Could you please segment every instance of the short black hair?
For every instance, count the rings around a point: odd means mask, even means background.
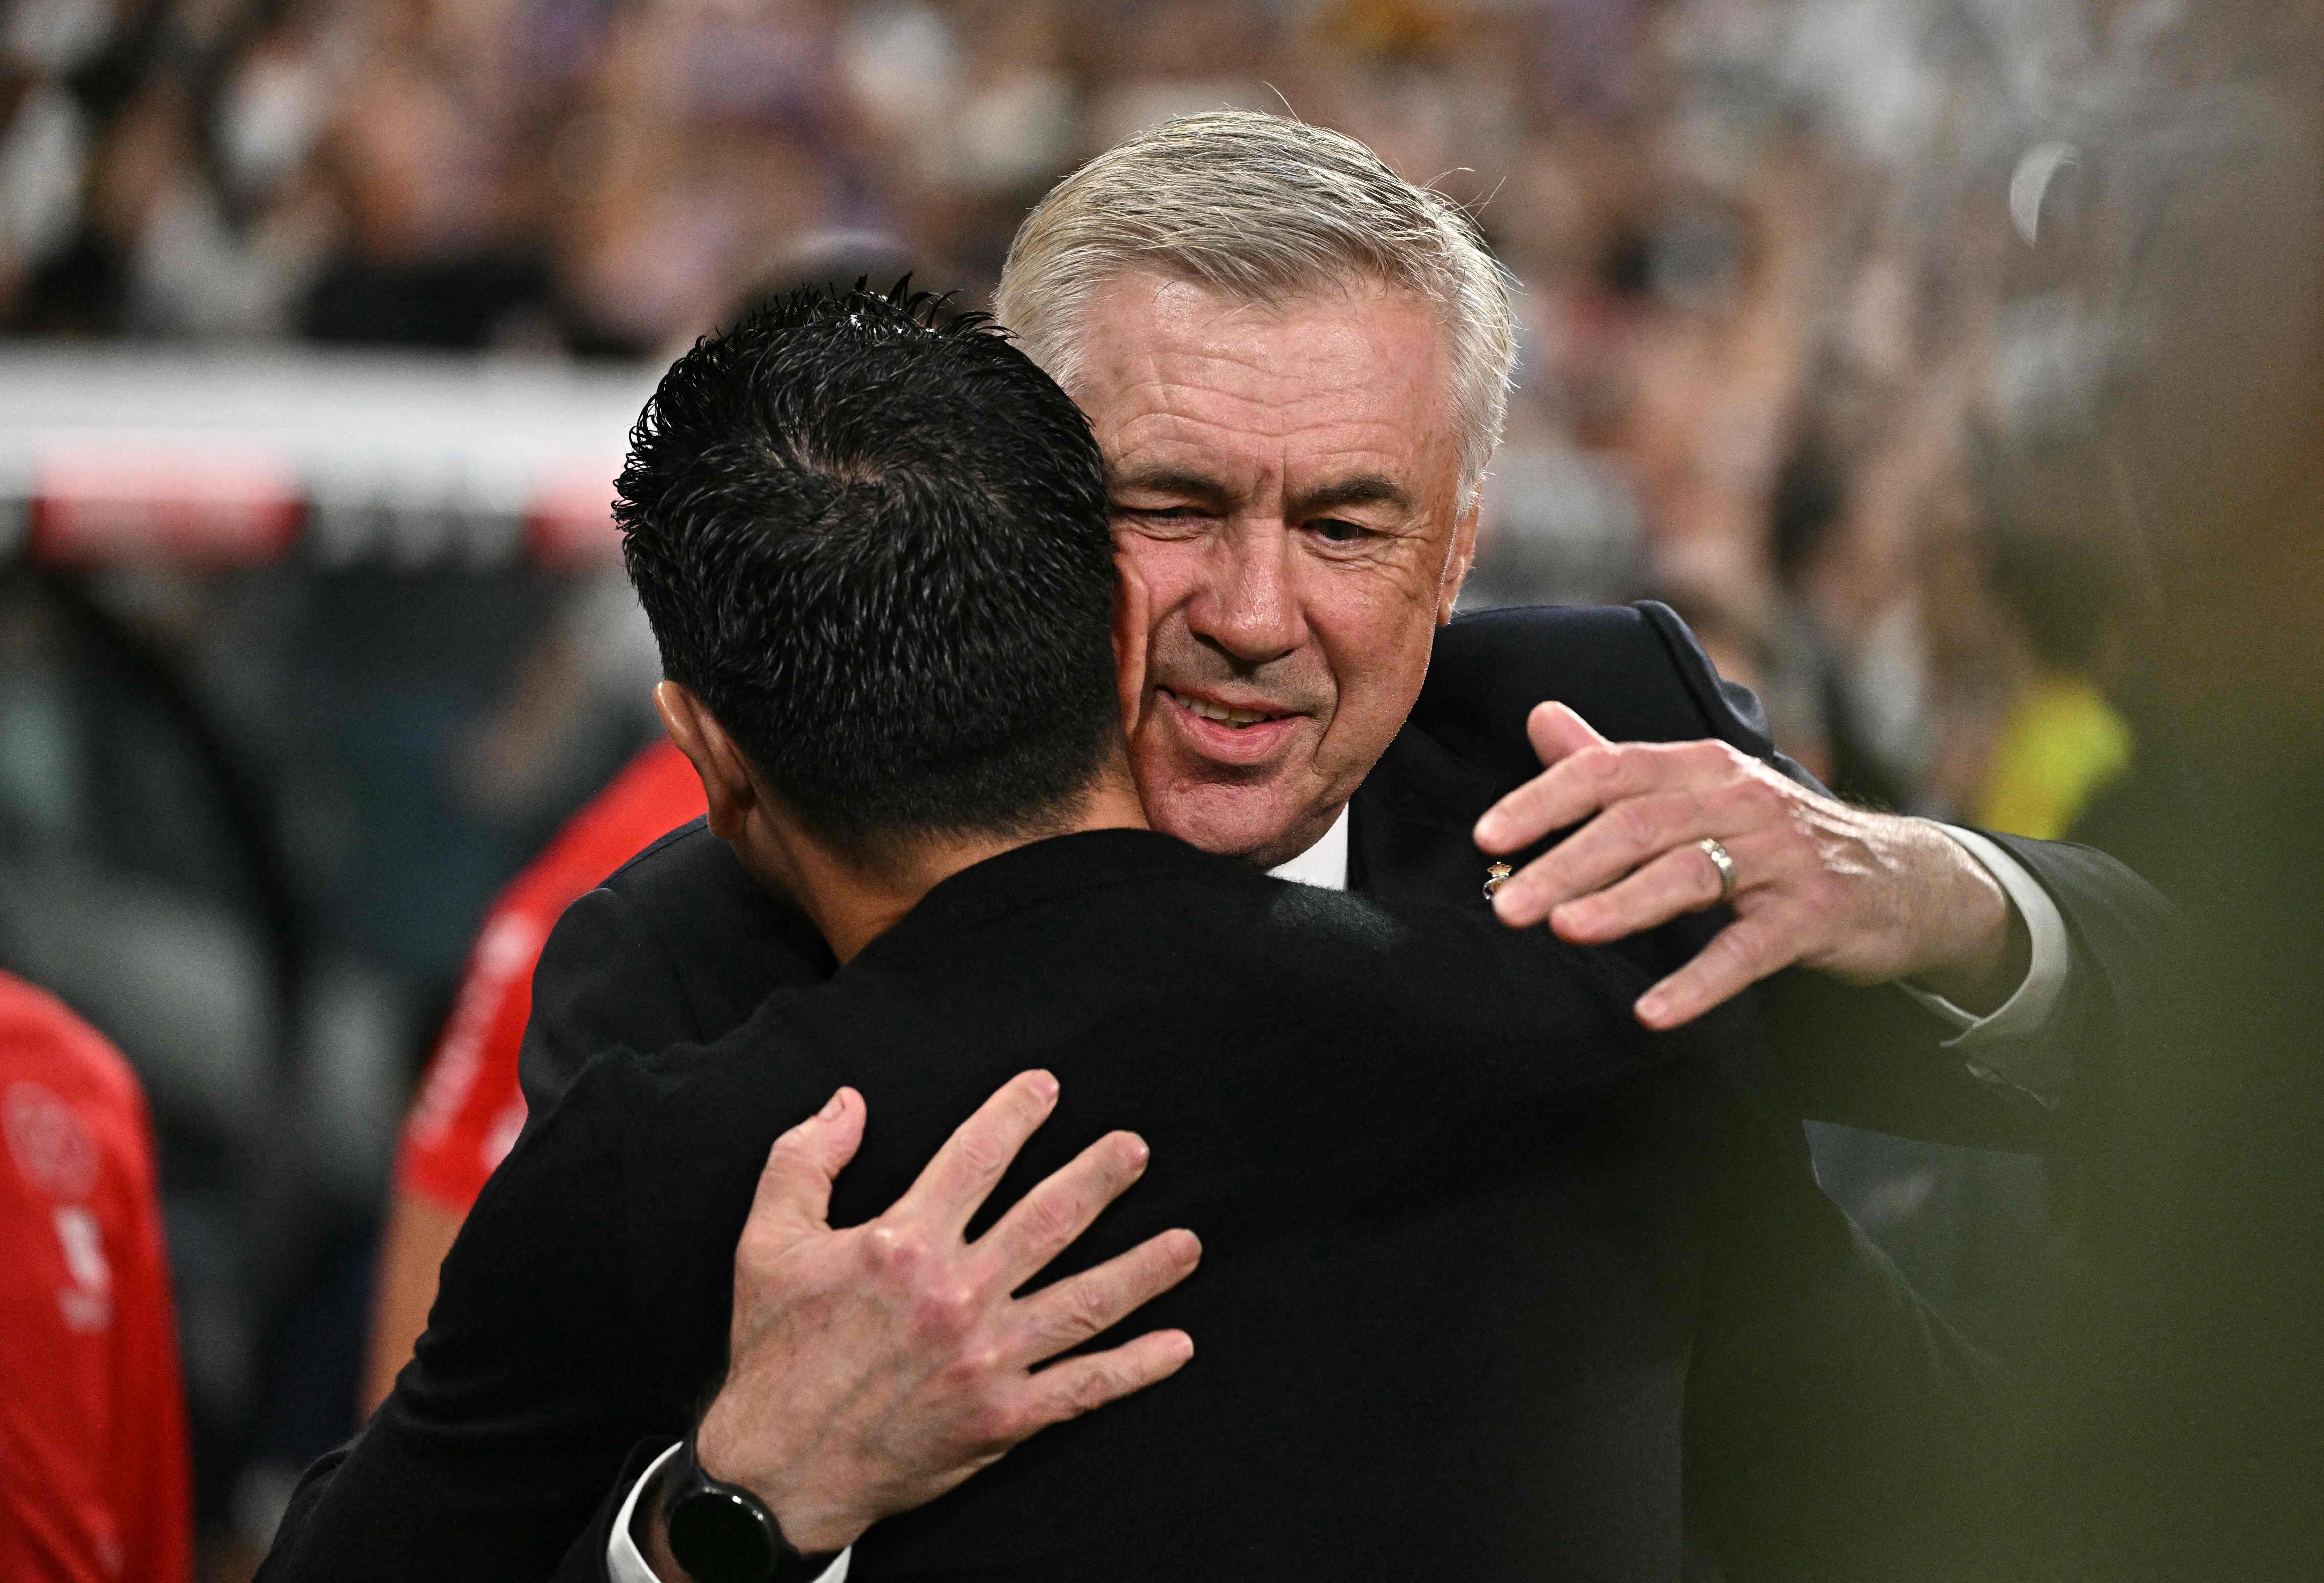
[[[1030,834],[1049,827],[1091,782],[1120,732],[1111,638],[1114,576],[1102,460],[1085,419],[1062,390],[981,314],[946,312],[942,300],[900,282],[892,292],[802,290],[764,304],[675,362],[635,426],[614,508],[629,574],[657,638],[666,675],[696,693],[792,810],[821,838],[856,852],[896,837],[942,831]]]

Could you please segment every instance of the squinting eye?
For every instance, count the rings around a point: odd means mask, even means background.
[[[1310,524],[1313,529],[1329,542],[1344,544],[1355,542],[1368,536],[1368,531],[1353,523],[1335,519],[1323,519]]]

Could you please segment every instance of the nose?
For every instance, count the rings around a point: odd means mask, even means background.
[[[1306,632],[1296,588],[1288,535],[1282,523],[1253,521],[1231,523],[1227,532],[1213,535],[1206,547],[1200,586],[1185,609],[1191,634],[1245,667],[1258,667],[1292,653],[1306,641]]]

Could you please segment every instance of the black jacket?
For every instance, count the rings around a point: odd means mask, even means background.
[[[1798,1125],[1757,1106],[1684,1038],[1650,1038],[1627,1010],[1649,980],[1633,959],[1502,929],[1477,894],[1394,904],[1284,884],[1157,834],[1110,830],[1039,841],[955,875],[829,982],[779,992],[717,1044],[601,1055],[492,1179],[457,1242],[418,1356],[332,1479],[301,1492],[264,1578],[524,1578],[597,1573],[616,1474],[682,1433],[723,1376],[733,1250],[769,1143],[847,1081],[865,1092],[872,1122],[832,1204],[835,1225],[879,1213],[989,1090],[1027,1065],[1057,1072],[1063,1102],[991,1199],[1003,1206],[1111,1126],[1136,1126],[1154,1145],[1149,1173],[1056,1267],[1065,1273],[1177,1224],[1204,1236],[1204,1268],[1125,1327],[1185,1326],[1198,1355],[1181,1375],[1125,1402],[1040,1435],[940,1501],[877,1525],[856,1545],[853,1577],[1110,1579],[1385,1576],[1676,1579],[1692,1546],[1735,1578],[1941,1576],[1958,1561],[1942,1507],[1947,1469],[1977,1466],[2007,1414],[1999,1377],[1923,1309],[1815,1189]]]
[[[1372,896],[1448,903],[1478,895],[1486,866],[1469,834],[1485,808],[1540,771],[1523,731],[1526,714],[1543,699],[1563,700],[1613,740],[1721,739],[1813,784],[1799,767],[1776,754],[1757,701],[1746,688],[1721,682],[1684,625],[1663,605],[1633,607],[1522,609],[1464,616],[1439,633],[1428,680],[1410,719],[1351,802],[1351,886]],[[2068,1125],[2091,1116],[2139,984],[2149,980],[2164,915],[2161,898],[2120,863],[2088,848],[1996,835],[2057,902],[2072,938],[2071,992],[2047,1030],[2048,1068],[2075,1074],[2052,1104],[1971,1071],[1959,1053],[1940,1048],[1954,1032],[1895,988],[1852,989],[1803,969],[1782,973],[1712,1015],[1708,1030],[1738,1079],[1797,1116],[1970,1146],[2044,1152],[2070,1143]],[[698,820],[659,840],[568,909],[550,936],[537,968],[521,1069],[532,1117],[545,1116],[584,1063],[601,1049],[714,1041],[741,1023],[772,989],[827,977],[832,957],[803,914],[754,882]],[[1659,977],[1688,960],[1729,917],[1715,910],[1679,920],[1618,949]]]

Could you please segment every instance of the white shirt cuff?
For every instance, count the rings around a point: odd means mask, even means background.
[[[2026,977],[1998,1009],[1982,1018],[1908,981],[1898,986],[1929,1010],[1960,1031],[1941,1048],[1978,1053],[1987,1066],[2006,1076],[2024,1076],[2024,1068],[2039,1056],[2025,1041],[2045,1029],[2065,991],[2071,951],[2064,921],[2052,898],[2006,849],[1978,831],[1941,824],[1936,827],[1967,850],[2001,885],[2027,927],[2031,956]]]
[[[606,1561],[611,1583],[661,1583],[642,1555],[632,1534],[632,1520],[641,1494],[680,1447],[675,1443],[650,1463],[630,1490],[615,1519],[608,1544]],[[844,1583],[848,1574],[853,1547],[841,1552],[816,1583]]]

